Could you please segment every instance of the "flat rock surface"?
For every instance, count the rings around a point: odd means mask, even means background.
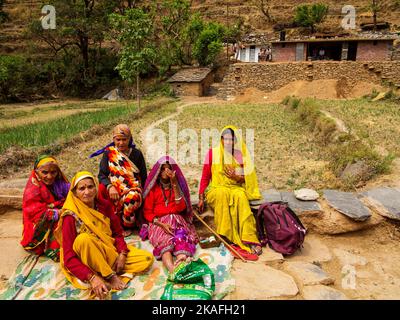
[[[259,261],[267,263],[267,264],[277,262],[279,263],[284,261],[284,258],[282,254],[275,251],[268,247],[263,247],[263,252],[259,257]]]
[[[299,250],[294,254],[285,258],[286,261],[298,261],[314,263],[328,262],[332,260],[332,256],[329,248],[318,239],[314,236],[306,235],[305,240],[303,244],[303,249]]]
[[[297,215],[301,215],[303,212],[312,211],[321,211],[321,208],[318,202],[314,201],[303,201],[296,199],[296,198],[292,192],[281,192],[282,197],[283,201],[288,202],[289,206],[292,210],[296,212]]]
[[[19,211],[11,211],[13,212],[8,212],[0,216],[0,252],[7,252],[7,254],[2,254],[2,257],[0,265],[0,276],[4,279],[9,279],[14,272],[17,265],[28,253],[21,247],[20,243],[22,231],[22,213]]]
[[[363,192],[362,195],[365,196],[368,203],[376,209],[379,214],[386,217],[397,220],[400,220],[400,192],[398,189],[394,189],[385,187],[376,188],[368,191]]]
[[[315,190],[311,189],[304,188],[297,190],[294,191],[294,193],[295,197],[300,200],[305,201],[314,201],[318,199],[319,197],[319,195]]]
[[[297,285],[292,277],[286,273],[265,265],[264,264],[250,263],[244,263],[240,261],[235,261],[235,264],[232,268],[232,274],[236,281],[236,288],[235,292],[227,297],[228,299],[259,300],[263,300],[271,298],[280,298],[293,297],[297,295],[298,291]],[[255,273],[259,276],[254,277]]]
[[[253,207],[258,206],[264,203],[265,202],[269,202],[282,201],[281,193],[278,190],[274,189],[267,189],[269,190],[261,191],[262,199],[258,200],[252,200],[250,201],[250,205]]]
[[[318,285],[320,284],[325,285],[329,285],[334,283],[334,279],[327,274],[323,269],[316,265],[308,262],[292,261],[294,262],[285,262],[285,270],[290,274],[300,283],[304,286],[309,285]]]
[[[371,213],[367,207],[358,199],[356,195],[352,193],[344,192],[333,190],[324,190],[324,197],[329,205],[341,213],[357,221],[364,221],[368,219],[371,215]]]
[[[333,288],[326,286],[320,285],[317,285],[313,286],[305,286],[303,289],[302,294],[304,299],[307,300],[347,300],[347,298],[345,294]]]

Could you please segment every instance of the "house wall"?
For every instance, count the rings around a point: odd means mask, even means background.
[[[171,83],[171,85],[175,94],[179,96],[203,96],[207,94],[210,86],[214,81],[214,74],[215,73],[211,72],[200,82],[181,82]]]
[[[296,43],[281,43],[283,44],[277,43],[279,44],[273,44],[272,49],[272,62],[279,62],[283,61],[288,62],[296,61]]]
[[[261,47],[262,46],[256,46],[255,49],[255,59],[254,61],[250,61],[250,47],[248,44],[244,50],[239,50],[239,55],[238,60],[242,62],[258,62],[258,54],[260,53]]]
[[[390,60],[391,46],[392,41],[377,41],[375,46],[373,41],[359,41],[357,49],[357,61],[383,61]]]
[[[260,64],[261,63],[240,63],[232,64],[223,80],[216,97],[224,99],[228,99],[239,94],[248,88],[255,88],[266,92],[270,92],[278,89],[293,81],[302,80],[336,79],[341,80],[346,80],[350,87],[360,81],[381,84],[383,79],[386,83],[400,84],[400,61],[375,61],[371,62],[349,61],[319,61],[309,62],[306,61],[302,62],[287,62]]]
[[[171,83],[171,85],[175,94],[179,96],[201,96],[202,94],[202,88],[201,83],[176,82],[177,83]]]

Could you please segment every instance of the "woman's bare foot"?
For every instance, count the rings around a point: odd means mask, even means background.
[[[186,261],[186,260],[188,257],[188,256],[184,254],[181,254],[177,255],[177,256],[176,260],[174,264],[175,267],[179,265],[181,262]]]
[[[127,285],[126,285],[118,275],[115,275],[111,277],[109,281],[111,286],[111,289],[116,290],[121,290],[125,289]]]
[[[259,245],[252,245],[251,248],[252,253],[257,255],[261,255],[262,253],[262,247]]]

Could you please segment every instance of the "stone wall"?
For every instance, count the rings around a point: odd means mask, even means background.
[[[179,96],[202,96],[207,95],[208,92],[211,85],[214,81],[214,74],[215,73],[211,72],[200,82],[172,82],[171,85],[175,94]]]
[[[276,90],[293,81],[302,80],[337,79],[346,80],[346,82],[351,84],[360,81],[370,82],[378,84],[383,84],[389,82],[393,84],[400,84],[400,61],[361,62],[355,61],[316,61],[312,62],[264,63],[239,63],[231,65],[222,83],[217,95],[218,98],[227,99],[232,96],[236,96],[246,88],[255,88],[267,92]]]
[[[175,83],[171,83],[171,85],[175,94],[179,96],[201,96],[202,94],[202,87],[201,83],[195,82],[192,83],[188,82],[179,82]]]

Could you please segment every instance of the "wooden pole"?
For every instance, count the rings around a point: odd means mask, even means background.
[[[197,219],[210,231],[220,240],[224,243],[224,245],[228,247],[228,249],[232,250],[243,262],[247,262],[247,260],[245,260],[239,252],[238,252],[229,244],[217,233],[210,227],[207,224],[200,216],[196,213],[197,209],[194,209],[193,212]]]

